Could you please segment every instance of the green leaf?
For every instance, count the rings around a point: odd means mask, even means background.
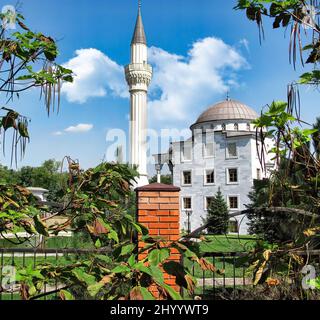
[[[271,115],[275,115],[281,113],[285,111],[287,107],[287,103],[282,101],[274,101],[271,105],[267,113],[267,114]]]
[[[80,282],[84,282],[87,286],[89,286],[96,283],[96,280],[94,276],[87,273],[81,268],[76,268],[72,270],[72,272]]]
[[[108,234],[108,238],[111,240],[113,240],[117,243],[119,243],[119,240],[118,235],[114,230],[110,230],[110,232]]]
[[[120,256],[124,256],[130,254],[128,253],[132,253],[133,249],[134,251],[135,246],[134,244],[130,244],[128,245],[127,245],[121,248],[121,252]]]
[[[163,289],[168,293],[173,300],[183,300],[183,299],[179,293],[175,291],[172,287],[166,284],[162,284]]]
[[[99,282],[94,284],[93,284],[87,287],[87,289],[91,297],[95,297],[103,286],[104,286],[104,283]]]
[[[114,269],[113,268],[111,272],[114,273],[120,273],[129,272],[127,273],[131,272],[131,270],[128,266],[124,265],[120,265],[116,266]]]
[[[60,290],[59,294],[61,299],[64,300],[70,301],[71,300],[75,300],[74,296],[68,291],[66,290]]]
[[[128,260],[128,263],[130,267],[133,267],[135,265],[136,259],[134,254],[132,254]]]
[[[140,291],[142,295],[144,300],[155,300],[154,296],[149,292],[147,288],[143,287],[140,287]]]
[[[37,215],[33,217],[34,223],[35,228],[38,233],[47,237],[49,236],[49,234],[47,230],[47,226],[41,221]]]
[[[100,247],[101,249],[101,242],[99,238],[95,243],[94,246],[99,249]]]
[[[149,252],[148,256],[148,260],[151,265],[156,266],[158,265],[167,259],[170,255],[170,250],[166,248],[162,249],[156,249]]]
[[[152,266],[152,265],[148,268],[150,273],[150,274],[155,282],[161,285],[164,283],[164,279],[162,270],[158,267],[156,266]]]

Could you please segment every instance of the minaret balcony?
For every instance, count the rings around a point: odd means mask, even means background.
[[[133,86],[141,84],[144,85],[149,86],[152,76],[152,66],[146,63],[134,63],[126,66],[125,67],[125,74],[127,82],[130,86]]]

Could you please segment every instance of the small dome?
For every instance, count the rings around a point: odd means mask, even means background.
[[[195,124],[206,122],[226,120],[253,120],[258,118],[258,114],[254,110],[242,103],[234,100],[225,100],[214,105],[210,107],[200,115]]]

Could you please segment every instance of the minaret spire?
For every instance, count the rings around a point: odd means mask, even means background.
[[[144,28],[142,20],[141,9],[141,1],[139,0],[138,5],[138,14],[135,27],[134,33],[132,38],[131,45],[139,43],[145,44],[145,45],[147,44],[146,39]]]
[[[138,172],[140,176],[137,180],[134,186],[142,186],[148,184],[147,162],[147,131],[148,127],[147,108],[147,97],[148,89],[152,76],[152,68],[148,63],[148,51],[144,29],[142,21],[141,8],[141,1],[139,0],[138,3],[138,14],[131,44],[131,63],[125,67],[125,76],[129,87],[130,97],[130,164],[137,167]]]

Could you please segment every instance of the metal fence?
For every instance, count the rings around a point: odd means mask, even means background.
[[[70,263],[77,261],[78,256],[82,256],[96,254],[105,254],[110,252],[110,249],[101,249],[97,250],[93,249],[44,249],[22,248],[0,248],[0,300],[20,300],[20,286],[15,283],[15,268],[25,268],[30,267],[34,269],[39,265],[45,263],[49,263],[55,265],[72,264]],[[44,300],[49,299],[55,299],[60,289],[63,285],[56,282],[52,285],[45,285],[41,292]],[[51,292],[53,293],[47,297],[47,292]]]
[[[212,263],[215,267],[215,271],[203,271],[198,264],[194,262],[189,268],[193,276],[197,281],[196,289],[192,293],[188,293],[185,289],[181,291],[184,298],[189,298],[196,299],[198,295],[199,298],[209,300],[232,299],[237,299],[242,290],[253,288],[253,271],[249,269],[248,252],[229,252],[221,253],[213,252],[202,255],[207,261]],[[320,277],[320,250],[311,250],[309,251],[295,251],[294,254],[297,257],[303,258],[303,264],[290,265],[291,271],[291,279],[287,278],[288,284],[302,288],[302,280],[307,274],[307,280],[309,276]],[[302,272],[303,267],[308,267],[305,272]],[[186,259],[182,263],[186,264]]]
[[[183,290],[182,293],[183,297],[195,298],[199,296],[203,299],[211,299],[215,300],[219,298],[222,293],[227,291],[231,292],[235,292],[237,288],[252,286],[252,275],[246,272],[248,266],[245,262],[248,253],[236,252],[211,252],[203,255],[203,257],[215,267],[213,271],[203,271],[197,263],[195,262],[188,266],[193,276],[197,281],[197,285],[195,291],[191,294]],[[186,264],[187,260],[182,263]]]
[[[198,295],[202,299],[219,300],[226,296],[236,298],[237,291],[252,286],[252,273],[248,272],[248,266],[247,257],[248,253],[244,252],[213,252],[202,255],[207,261],[212,263],[216,268],[211,271],[203,271],[197,263],[193,263],[186,259],[182,262],[186,267],[188,262],[188,267],[194,277],[197,281],[197,285],[195,290],[192,294],[183,289],[181,293],[185,299],[196,299]],[[109,254],[111,249],[42,249],[10,248],[0,248],[0,300],[20,300],[20,286],[14,284],[14,278],[9,288],[3,288],[3,283],[10,284],[10,273],[14,267],[28,267],[35,268],[39,265],[45,263],[49,263],[58,265],[69,264],[76,261],[81,256],[96,254]],[[317,276],[320,276],[320,250],[305,252],[296,252],[296,254],[304,258],[305,264],[312,265],[315,269]],[[42,291],[43,299],[56,299],[60,288],[65,285],[57,283],[49,285],[45,285]],[[47,292],[53,292],[48,297]],[[303,276],[299,269],[299,275]]]

